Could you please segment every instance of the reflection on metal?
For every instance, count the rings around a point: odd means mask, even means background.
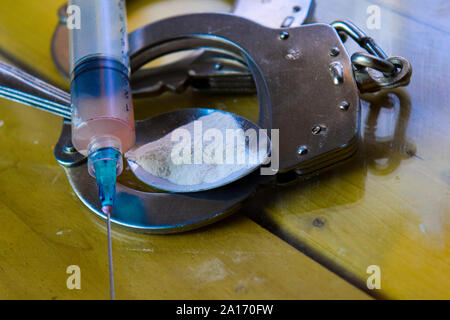
[[[380,58],[385,59],[388,57],[384,51],[380,48],[372,38],[368,36],[358,27],[350,21],[346,20],[339,20],[332,23],[331,24],[338,32],[341,36],[343,34],[350,37],[362,48],[366,50],[370,54]]]
[[[333,80],[333,82],[335,85],[339,85],[343,83],[344,81],[344,70],[342,64],[339,62],[332,62],[329,66],[330,73]]]
[[[151,193],[134,190],[119,183],[117,185],[116,201],[112,223],[134,231],[159,234],[175,233],[194,229],[217,221],[233,213],[239,204],[255,192],[257,184],[261,182],[261,177],[256,173],[227,186],[213,190],[189,194]],[[64,168],[73,189],[84,204],[100,217],[105,218],[97,199],[95,180],[89,175],[85,162],[81,165],[71,168]]]
[[[361,48],[365,49],[368,53],[356,53],[351,56],[352,63],[355,68],[355,79],[361,93],[376,92],[385,89],[391,89],[408,85],[412,74],[412,67],[408,60],[402,57],[388,57],[386,53],[379,47],[373,39],[369,37],[359,28],[351,22],[346,20],[338,20],[331,24],[338,32],[341,35],[350,36]]]
[[[243,117],[223,111],[211,109],[198,108],[176,110],[157,115],[148,119],[136,122],[136,144],[125,154],[128,164],[135,176],[145,184],[160,190],[178,193],[188,193],[204,191],[218,188],[240,179],[248,175],[259,168],[264,161],[269,157],[270,151],[270,141],[267,135],[263,133],[257,125]],[[167,134],[191,122],[214,112],[226,114],[234,119],[238,125],[239,129],[245,132],[252,131],[259,136],[255,137],[259,141],[254,141],[255,145],[264,146],[264,149],[259,149],[267,153],[259,155],[260,159],[253,164],[249,164],[219,180],[209,183],[205,182],[195,185],[184,185],[176,184],[166,179],[154,175],[145,170],[137,163],[128,158],[128,154],[134,152],[151,141],[157,141]]]
[[[194,14],[165,19],[138,29],[129,36],[132,73],[138,85],[134,87],[138,94],[146,95],[149,91],[145,70],[139,70],[149,62],[163,55],[184,50],[202,50],[176,66],[184,78],[186,74],[190,77],[186,83],[178,83],[171,78],[162,86],[156,87],[155,92],[163,92],[163,88],[182,92],[187,84],[195,86],[196,78],[190,67],[200,67],[195,63],[203,61],[213,62],[206,71],[209,88],[230,89],[230,83],[213,81],[218,72],[225,70],[234,77],[245,74],[245,81],[251,82],[258,95],[259,105],[259,126],[266,129],[280,129],[279,148],[271,151],[280,158],[280,172],[285,173],[295,169],[296,174],[307,177],[329,169],[347,160],[355,154],[358,144],[359,118],[359,91],[357,85],[365,90],[389,87],[386,74],[376,81],[371,69],[366,66],[354,70],[351,60],[335,27],[324,24],[311,24],[286,30],[269,28],[244,18],[228,14]],[[216,221],[228,215],[256,190],[257,185],[270,181],[272,177],[264,177],[255,172],[229,185],[212,190],[190,194],[156,193],[139,191],[121,184],[117,184],[117,204],[112,222],[134,230],[152,233],[170,233],[193,229]],[[99,206],[95,181],[87,174],[85,158],[73,151],[68,112],[71,108],[67,103],[70,99],[68,94],[8,68],[6,72],[0,73],[0,94],[60,115],[66,118],[60,139],[55,149],[55,157],[64,167],[73,189],[86,206],[100,216],[105,218]],[[404,85],[410,74],[410,67],[404,58],[387,58],[397,68],[392,77],[401,77]],[[23,100],[20,91],[29,92],[40,99]],[[370,41],[365,46],[374,52],[378,50],[374,42]],[[46,107],[55,103],[54,95],[59,97],[56,101],[62,105],[52,108]],[[11,89],[19,90],[14,96],[4,93]],[[280,38],[281,32],[288,32],[289,37]],[[361,36],[358,32],[350,33],[352,38]],[[149,75],[156,79],[161,72]],[[371,77],[364,82],[364,74]],[[334,67],[330,78],[330,65]],[[255,36],[265,41],[255,41]],[[18,78],[11,82],[10,77]]]
[[[195,91],[200,91],[204,93],[239,94],[252,94],[256,93],[255,85],[250,72],[244,62],[239,60],[240,59],[226,52],[209,48],[206,50],[197,50],[185,58],[166,65],[136,71],[131,78],[133,94],[133,98],[141,98],[155,96],[159,95],[167,91],[181,93],[190,87]]]
[[[362,69],[355,71],[355,79],[361,93],[376,92],[381,90],[392,89],[406,86],[410,83],[410,79],[412,75],[412,67],[408,60],[402,57],[391,57],[386,60],[395,65],[395,72],[390,75],[384,75],[371,68],[365,67]]]
[[[236,15],[249,19],[271,28],[290,27],[300,26],[309,19],[313,10],[314,0],[273,0],[269,1],[251,0],[236,0],[232,12]],[[221,64],[225,59],[225,63],[233,63],[226,54],[222,56],[213,55],[206,53],[209,59],[197,59],[194,67],[189,65],[192,57],[187,57],[153,72],[146,71],[156,75],[171,73],[177,76],[170,76],[171,81],[164,83],[165,78],[148,78],[148,72],[145,77],[136,75],[140,80],[145,79],[146,85],[140,84],[138,94],[142,96],[150,96],[159,94],[166,90],[173,90],[178,93],[180,87],[171,84],[179,84],[183,85],[189,83],[190,76],[187,72],[179,73],[188,70],[179,68],[191,66],[197,78],[204,79],[211,79],[210,65]],[[196,86],[196,81],[192,84],[195,89],[204,91],[219,92],[254,93],[255,89],[250,73],[246,67],[234,65],[226,70],[216,69],[213,75],[216,81],[206,89],[204,85]],[[67,19],[67,5],[65,4],[58,10],[59,22],[53,34],[51,49],[52,57],[56,67],[60,73],[65,79],[69,79],[69,73],[68,32],[65,24]],[[205,68],[208,72],[202,72]],[[218,87],[214,86],[218,82]],[[227,83],[228,87],[223,84]]]
[[[32,105],[37,108],[63,117],[70,120],[71,109],[70,104],[70,95],[63,91],[48,84],[43,81],[5,63],[0,60],[0,96],[23,104]]]
[[[394,65],[385,59],[380,58],[369,54],[360,52],[361,53],[356,53],[352,55],[352,63],[356,69],[360,69],[365,67],[374,69],[386,74],[391,75],[397,70]]]
[[[337,33],[331,26],[324,24],[312,24],[290,29],[290,36],[288,40],[280,41],[279,30],[265,27],[242,18],[226,14],[196,14],[165,19],[137,30],[130,35],[131,66],[133,73],[152,60],[162,55],[188,49],[205,48],[214,48],[224,50],[241,57],[247,63],[255,81],[260,107],[260,127],[270,129],[280,129],[280,171],[286,171],[303,166],[304,162],[313,163],[315,168],[321,162],[327,163],[329,154],[335,157],[338,152],[350,147],[357,134],[358,128],[357,123],[359,107],[359,99],[358,90],[355,84],[350,59]],[[333,84],[328,68],[331,63],[341,63],[344,82],[337,90]],[[318,123],[322,123],[324,114],[327,114],[326,135],[313,135],[310,130]],[[348,101],[352,107],[345,114],[335,107],[341,101]],[[302,54],[298,59],[282,59],[288,54],[301,48]],[[308,154],[299,159],[297,150],[300,144],[308,147]],[[330,57],[329,49],[337,46],[342,53],[336,57]],[[254,35],[258,35],[265,42],[255,41]],[[321,42],[316,46],[310,46],[317,38]],[[244,34],[240,30],[248,30]]]
[[[134,74],[138,74],[139,69],[150,61],[162,55],[188,49],[206,48],[210,51],[226,52],[237,61],[244,61],[251,71],[260,104],[260,126],[267,129],[280,129],[280,144],[278,152],[280,157],[280,170],[285,172],[296,167],[298,175],[312,174],[330,167],[337,162],[346,160],[355,153],[358,132],[359,102],[358,90],[353,79],[351,61],[339,37],[333,28],[328,25],[318,24],[289,29],[289,38],[280,42],[280,30],[268,28],[245,19],[226,14],[197,14],[165,19],[137,30],[130,35],[131,66]],[[139,192],[119,185],[119,196],[127,199],[126,203],[138,203],[140,209],[130,210],[135,212],[135,217],[115,216],[113,222],[141,231],[166,233],[179,231],[213,222],[226,214],[254,191],[261,178],[261,176],[244,185],[248,188],[235,193],[242,180],[226,187],[194,194],[202,199],[226,195],[230,200],[226,203],[208,201],[208,207],[203,210],[199,199],[180,194],[155,194]],[[84,203],[101,216],[100,211],[96,204],[94,183],[86,183],[89,179],[86,172],[77,168],[76,173],[73,169],[67,170],[73,187]],[[336,91],[327,66],[334,62],[341,64],[341,77],[346,80]],[[313,134],[311,130],[318,122],[328,129],[320,134]],[[302,55],[295,59],[282,59],[290,52],[297,51],[302,48]],[[340,101],[348,101],[351,106],[344,114],[337,106]],[[115,210],[124,215],[130,213],[124,201],[123,207]],[[317,49],[307,45],[318,38],[322,40]],[[342,53],[334,57],[329,54],[334,46]],[[169,221],[167,214],[169,203],[170,210],[175,212]],[[255,34],[264,39],[265,43],[254,41]],[[299,146],[303,146],[308,151],[299,153]],[[327,121],[323,121],[322,114],[328,114]],[[141,219],[137,224],[133,219]],[[248,30],[244,34],[239,30]]]

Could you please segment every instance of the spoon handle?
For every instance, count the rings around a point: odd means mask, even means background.
[[[71,117],[70,94],[47,83],[31,75],[4,62],[0,61],[0,96],[11,100],[43,110],[57,115],[69,120]]]

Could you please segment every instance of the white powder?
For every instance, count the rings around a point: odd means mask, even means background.
[[[246,143],[244,132],[234,118],[229,114],[221,112],[214,112],[179,128],[159,139],[127,153],[126,157],[137,164],[151,174],[167,180],[178,185],[196,185],[204,183],[214,183],[225,178],[233,173],[246,168],[258,161],[258,150],[265,156],[265,149],[260,151],[256,143]],[[176,134],[181,132],[189,132],[191,139],[176,139],[172,141]],[[236,140],[226,139],[230,131],[234,134]],[[203,148],[197,153],[200,157],[195,158],[195,146]],[[223,139],[212,138],[208,133],[218,134]],[[221,143],[222,147],[217,148],[217,143]],[[203,130],[199,130],[200,121]],[[182,158],[187,154],[188,158]],[[194,141],[199,141],[198,145]]]

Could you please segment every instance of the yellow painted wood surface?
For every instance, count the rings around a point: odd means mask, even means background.
[[[373,292],[377,297],[402,299],[407,298],[450,299],[450,102],[449,80],[450,20],[449,1],[370,1],[332,0],[317,2],[315,20],[325,22],[347,18],[359,25],[375,39],[388,54],[404,56],[411,61],[414,71],[410,86],[381,95],[365,97],[368,101],[363,104],[361,124],[362,136],[360,151],[356,159],[348,164],[308,181],[294,183],[286,187],[266,188],[249,207],[254,219],[362,288],[366,283],[368,266],[377,265],[381,271],[381,289]],[[367,8],[374,5],[380,6],[381,29],[369,30],[367,26]]]
[[[62,169],[53,158],[53,148],[60,134],[61,120],[55,116],[12,102],[0,99],[0,299],[108,299],[108,280],[106,231],[104,222],[98,219],[83,206],[71,189]],[[244,216],[236,215],[218,224],[193,232],[171,236],[154,236],[138,234],[114,228],[113,241],[117,299],[247,299],[251,298],[266,299],[338,298],[368,299],[367,295]],[[63,1],[57,0],[36,1],[22,0],[3,0],[0,5],[0,49],[9,59],[20,63],[62,86],[67,85],[58,75],[51,61],[49,48],[52,31],[57,22],[56,10]],[[255,118],[256,103],[254,98],[217,97],[209,99],[191,93],[180,97],[170,95],[141,103],[136,114],[145,115],[144,103],[157,112],[178,106],[212,106],[234,111],[246,109],[240,113]],[[70,265],[78,265],[81,269],[81,290],[68,290],[66,268]],[[137,25],[137,21],[130,21],[130,25]]]

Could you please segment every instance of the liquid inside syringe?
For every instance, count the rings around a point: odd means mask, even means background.
[[[135,141],[134,117],[129,77],[130,73],[129,64],[125,4],[124,0],[71,0],[68,7],[68,11],[75,5],[80,15],[80,28],[70,30],[71,75],[72,121],[72,142],[77,151],[87,156],[89,173],[96,178],[99,191],[100,206],[107,218],[111,292],[111,298],[114,298],[114,286],[112,272],[112,261],[110,219],[114,209],[116,176],[122,172],[122,154],[134,145]]]
[[[122,152],[127,150],[133,146],[135,141],[135,135],[133,109],[131,98],[131,93],[128,76],[128,70],[118,62],[109,58],[99,57],[91,57],[74,69],[74,78],[71,88],[72,103],[74,106],[72,118],[72,131],[74,147],[80,152],[89,156],[89,145],[93,143],[93,138],[104,136],[115,137],[120,143],[120,147]]]

